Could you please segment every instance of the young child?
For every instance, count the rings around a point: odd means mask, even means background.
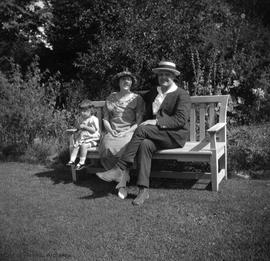
[[[99,120],[96,116],[92,115],[93,111],[93,105],[90,100],[83,100],[79,105],[81,117],[82,118],[79,122],[77,130],[74,135],[74,147],[71,153],[70,160],[67,164],[67,166],[71,166],[75,164],[76,157],[80,149],[80,159],[78,163],[75,168],[77,170],[82,170],[85,166],[85,162],[88,149],[92,147],[97,146],[97,142],[100,138]]]

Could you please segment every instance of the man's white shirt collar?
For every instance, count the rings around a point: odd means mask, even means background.
[[[173,92],[177,90],[178,86],[173,82],[167,91],[163,93],[160,86],[157,87],[157,90],[159,94],[166,95],[169,93]]]
[[[160,86],[157,87],[157,90],[158,94],[155,99],[152,105],[153,114],[156,115],[167,94],[172,92],[176,91],[178,87],[177,86],[174,82],[173,82],[169,89],[165,92],[163,93]]]

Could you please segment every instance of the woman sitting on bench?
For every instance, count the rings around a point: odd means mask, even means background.
[[[130,72],[127,70],[116,74],[113,78],[112,83],[113,87],[119,90],[110,94],[105,103],[104,110],[104,116],[103,121],[106,133],[101,140],[99,147],[100,161],[104,168],[107,170],[112,168],[118,160],[127,144],[130,140],[135,130],[142,121],[144,109],[144,102],[141,96],[131,91],[137,83],[136,77]]]

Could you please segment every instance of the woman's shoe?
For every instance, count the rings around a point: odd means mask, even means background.
[[[78,163],[75,168],[75,170],[81,170],[85,168],[85,164],[82,164]]]
[[[121,187],[118,192],[118,195],[121,199],[125,199],[126,198],[128,194],[126,188],[125,187]]]
[[[127,169],[128,170],[124,170],[123,169],[121,178],[116,187],[116,189],[125,188],[127,183],[130,181],[129,170]]]

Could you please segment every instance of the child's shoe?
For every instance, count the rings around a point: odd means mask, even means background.
[[[81,170],[85,168],[85,164],[82,164],[78,163],[75,168],[75,170]]]
[[[76,148],[80,146],[81,145],[77,142],[73,144],[73,147]]]
[[[65,165],[68,166],[72,166],[76,164],[72,161],[70,161]]]

